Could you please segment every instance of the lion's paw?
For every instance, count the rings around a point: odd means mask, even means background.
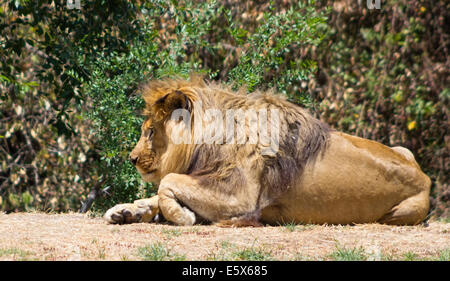
[[[186,219],[184,225],[186,225],[191,226],[195,224],[196,218],[195,213],[190,210],[186,207],[183,207],[183,211],[184,211],[186,215]]]
[[[115,206],[110,209],[105,213],[104,218],[108,223],[115,224],[123,224],[143,222],[150,222],[157,213],[150,208],[146,206],[139,205],[131,203],[126,204],[119,204]]]

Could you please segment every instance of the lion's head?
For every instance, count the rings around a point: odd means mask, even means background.
[[[192,92],[192,81],[183,83],[183,80],[165,80],[161,81],[156,81],[146,84],[142,90],[142,95],[146,103],[144,114],[146,118],[141,127],[141,135],[139,140],[135,147],[130,154],[130,160],[137,169],[145,181],[157,183],[167,174],[173,172],[178,172],[187,168],[190,151],[190,145],[176,144],[172,142],[170,137],[174,127],[179,126],[179,122],[169,118],[174,110],[178,109],[191,110],[193,102],[195,101],[195,93]],[[197,83],[201,86],[202,81],[200,79]],[[177,146],[175,150],[173,146]]]
[[[147,119],[142,125],[141,130],[141,136],[137,144],[130,154],[130,159],[131,163],[135,166],[142,177],[146,181],[159,181],[160,177],[160,171],[158,166],[159,160],[163,151],[165,150],[167,145],[164,142],[164,136],[161,132],[161,130],[156,130],[156,131],[151,119]]]

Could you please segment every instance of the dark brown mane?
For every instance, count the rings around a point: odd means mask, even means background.
[[[329,136],[330,128],[324,123],[314,118],[310,117],[307,125],[299,121],[289,122],[285,120],[281,120],[287,123],[288,131],[282,133],[280,140],[280,144],[279,151],[274,158],[267,158],[264,162],[264,167],[260,181],[262,188],[267,188],[271,199],[274,199],[286,191],[294,184],[294,180],[298,178],[303,172],[306,165],[309,161],[315,161],[319,154],[325,150]]]
[[[223,192],[228,193],[227,191],[231,191],[237,187],[246,185],[246,178],[243,172],[234,162],[229,160],[229,155],[225,155],[220,148],[220,145],[203,145],[196,147],[186,174],[190,175],[199,179],[201,184],[209,185],[219,189]]]

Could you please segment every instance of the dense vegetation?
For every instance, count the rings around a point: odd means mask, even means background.
[[[336,128],[350,133],[380,141],[386,145],[404,145],[414,152],[420,164],[433,180],[433,215],[449,217],[450,195],[448,180],[448,105],[450,94],[448,79],[448,32],[445,27],[449,20],[446,12],[450,5],[444,1],[383,1],[381,9],[368,9],[365,1],[327,1],[299,4],[295,1],[251,2],[233,0],[215,1],[81,1],[81,10],[68,8],[66,0],[52,2],[19,0],[11,1],[2,0],[0,6],[0,99],[0,209],[7,211],[34,209],[62,211],[78,209],[92,187],[107,188],[108,192],[96,200],[95,207],[101,209],[116,203],[150,195],[154,192],[151,184],[143,184],[134,169],[126,159],[138,137],[143,102],[139,95],[139,84],[150,79],[176,75],[187,77],[192,72],[202,72],[206,78],[245,87],[250,91],[274,87],[295,102],[310,108],[313,113]]]

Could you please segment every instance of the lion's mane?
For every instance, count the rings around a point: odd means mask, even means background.
[[[314,161],[318,155],[326,149],[329,136],[330,128],[324,123],[314,118],[304,109],[288,101],[286,97],[274,94],[274,90],[260,91],[248,94],[242,88],[238,91],[233,91],[230,86],[224,86],[215,82],[207,83],[197,76],[189,80],[175,79],[156,80],[146,84],[142,89],[143,97],[146,103],[145,113],[155,119],[163,121],[170,108],[166,107],[158,107],[158,103],[170,93],[179,91],[185,95],[188,99],[184,105],[193,112],[194,102],[201,101],[204,109],[210,107],[219,108],[223,110],[232,109],[278,109],[280,113],[279,138],[279,151],[273,156],[262,155],[258,146],[238,145],[229,146],[213,144],[195,144],[177,148],[186,150],[181,153],[174,153],[176,158],[164,160],[173,163],[186,163],[185,167],[178,171],[198,178],[201,182],[209,183],[225,192],[229,190],[245,186],[246,177],[240,168],[239,161],[244,160],[237,157],[230,157],[230,155],[251,157],[255,169],[260,171],[259,183],[261,187],[258,204],[260,209],[265,207],[272,201],[290,188],[302,173],[305,166],[309,161]]]

